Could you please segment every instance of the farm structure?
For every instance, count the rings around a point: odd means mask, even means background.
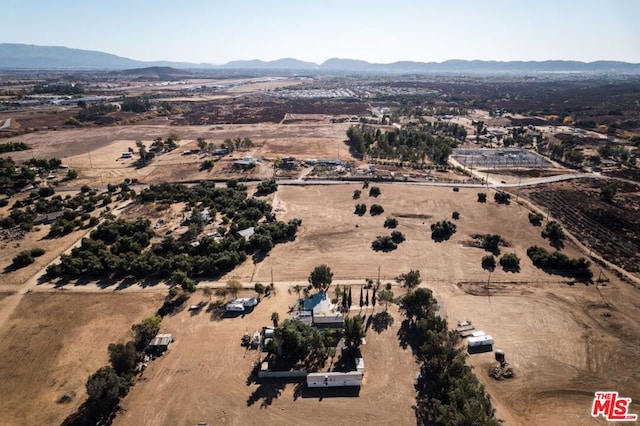
[[[465,167],[474,168],[512,168],[516,167],[535,168],[549,168],[554,166],[548,160],[534,152],[527,150],[516,148],[490,149],[477,149],[459,148],[453,150],[453,158]]]
[[[159,334],[150,341],[146,349],[150,352],[158,353],[162,353],[168,350],[169,346],[174,341],[171,334]]]

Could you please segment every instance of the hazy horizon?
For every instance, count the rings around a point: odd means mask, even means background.
[[[633,0],[587,0],[577,3],[543,0],[526,4],[502,0],[460,0],[448,6],[441,2],[401,0],[391,3],[376,0],[342,3],[334,0],[309,4],[288,0],[271,4],[254,0],[244,1],[241,6],[220,1],[186,0],[177,4],[168,0],[125,2],[121,0],[100,3],[53,0],[45,3],[35,0],[9,0],[3,7],[4,20],[0,30],[0,42],[66,47],[103,52],[142,61],[166,61],[220,64],[236,60],[272,60],[291,58],[320,64],[330,58],[345,58],[385,64],[399,61],[440,62],[451,60],[522,61],[571,60],[586,62],[608,60],[640,63],[640,26],[635,25],[635,17],[640,15],[640,2]]]

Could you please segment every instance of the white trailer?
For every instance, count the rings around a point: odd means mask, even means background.
[[[238,298],[234,300],[230,303],[241,304],[246,307],[253,307],[257,305],[259,301],[255,298]]]
[[[341,387],[360,386],[362,385],[363,373],[356,371],[352,371],[350,372],[337,372],[315,373],[309,373],[307,376],[307,386],[316,388],[321,387]]]
[[[227,304],[226,307],[226,311],[233,312],[244,312],[245,308],[243,304],[231,302],[232,303]]]
[[[481,335],[483,336],[469,337],[467,340],[467,344],[469,348],[481,346],[489,346],[493,345],[494,341],[494,339],[489,335]]]

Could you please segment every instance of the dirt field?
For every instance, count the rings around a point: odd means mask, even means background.
[[[24,135],[9,140],[24,141],[34,149],[11,154],[16,161],[33,158],[58,157],[66,164],[79,171],[79,178],[72,185],[119,183],[125,178],[136,178],[145,183],[156,183],[166,181],[193,180],[230,177],[231,161],[248,155],[258,158],[274,159],[278,156],[294,156],[301,159],[312,158],[350,159],[344,140],[348,124],[335,124],[315,123],[311,124],[275,124],[207,126],[183,126],[172,128],[162,125],[119,126],[63,131],[56,138],[52,138],[50,133],[36,133]],[[250,137],[256,146],[249,151],[237,152],[217,163],[212,171],[199,171],[199,166],[206,157],[199,155],[182,155],[183,151],[197,148],[197,137],[201,137],[219,146],[226,138]],[[148,165],[142,168],[135,167],[137,155],[130,159],[120,159],[121,153],[131,148],[137,151],[135,140],[142,140],[148,148],[156,137],[167,137],[172,131],[180,135],[179,148],[169,153],[159,155]],[[259,179],[267,177],[272,173],[272,164],[267,162],[258,166],[253,174],[245,177]],[[239,176],[246,176],[239,172],[231,172]]]
[[[409,350],[400,349],[396,335],[400,322],[398,315],[392,327],[380,334],[370,330],[362,350],[366,365],[371,366],[359,395],[342,392],[343,398],[331,393],[312,392],[296,382],[268,381],[257,383],[248,379],[260,352],[241,347],[240,340],[245,331],[252,333],[264,325],[270,325],[271,312],[279,312],[281,320],[286,318],[289,306],[294,304],[297,295],[287,293],[288,285],[278,285],[277,294],[262,301],[253,312],[242,317],[213,320],[206,310],[194,315],[185,311],[164,320],[162,327],[176,336],[177,340],[166,355],[152,362],[140,381],[122,403],[125,412],[117,417],[115,425],[125,425],[133,423],[149,425],[192,424],[206,420],[209,424],[292,425],[303,423],[313,425],[326,424],[339,417],[340,423],[385,425],[392,423],[406,425],[416,424],[411,407],[415,400],[410,384],[418,369]],[[199,301],[202,296],[192,296],[192,301]]]
[[[162,295],[155,293],[121,293],[89,294],[60,292],[56,293],[31,292],[25,295],[9,320],[0,326],[0,338],[3,343],[0,347],[0,407],[3,425],[48,424],[59,424],[86,399],[85,384],[88,376],[98,368],[108,363],[107,347],[109,343],[123,341],[130,338],[130,326],[155,312],[162,299]],[[76,396],[67,404],[55,402],[66,392]]]
[[[527,218],[529,210],[517,204],[499,205],[491,201],[484,204],[476,202],[478,189],[460,188],[459,192],[453,192],[451,188],[422,187],[371,183],[380,187],[382,194],[378,198],[368,197],[365,189],[360,200],[352,200],[353,191],[363,186],[359,184],[331,186],[281,186],[273,198],[272,204],[278,217],[286,220],[294,218],[302,218],[302,225],[294,242],[276,246],[264,261],[255,265],[249,260],[231,273],[246,280],[269,282],[272,268],[275,281],[297,280],[306,277],[317,264],[326,263],[333,269],[335,279],[354,279],[377,278],[379,265],[382,280],[389,280],[411,269],[425,270],[425,280],[441,280],[452,282],[463,280],[482,280],[487,278],[487,272],[482,269],[480,263],[484,250],[468,246],[472,234],[498,233],[513,246],[502,248],[502,253],[514,251],[521,259],[521,273],[504,272],[499,268],[491,275],[494,280],[539,280],[558,279],[534,267],[526,255],[526,249],[534,243],[549,248],[549,243],[540,237],[540,228],[530,225]],[[399,224],[396,230],[405,234],[406,240],[390,253],[375,252],[369,247],[377,235],[389,235],[391,230],[383,227],[386,216],[397,217]],[[433,242],[429,226],[437,221],[450,220],[453,211],[460,212],[460,220],[454,221],[459,229],[448,242]],[[356,203],[379,204],[386,210],[381,216],[365,215],[361,217],[353,214]],[[579,254],[574,247],[568,246],[564,251],[572,257]]]

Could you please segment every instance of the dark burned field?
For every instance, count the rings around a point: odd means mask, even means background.
[[[613,263],[640,277],[640,185],[618,182],[618,190],[613,202],[607,203],[600,200],[600,189],[605,182],[601,180],[586,179],[567,182],[560,182],[521,189],[522,193],[545,209],[549,207],[550,215],[559,220],[586,246],[591,245],[594,251]]]
[[[369,113],[369,109],[367,104],[358,100],[342,100],[276,99],[260,97],[253,97],[229,101],[203,102],[189,105],[190,110],[181,117],[173,120],[173,124],[207,125],[212,124],[243,124],[266,123],[278,123],[283,120],[286,113],[302,114],[353,115],[361,115]]]

